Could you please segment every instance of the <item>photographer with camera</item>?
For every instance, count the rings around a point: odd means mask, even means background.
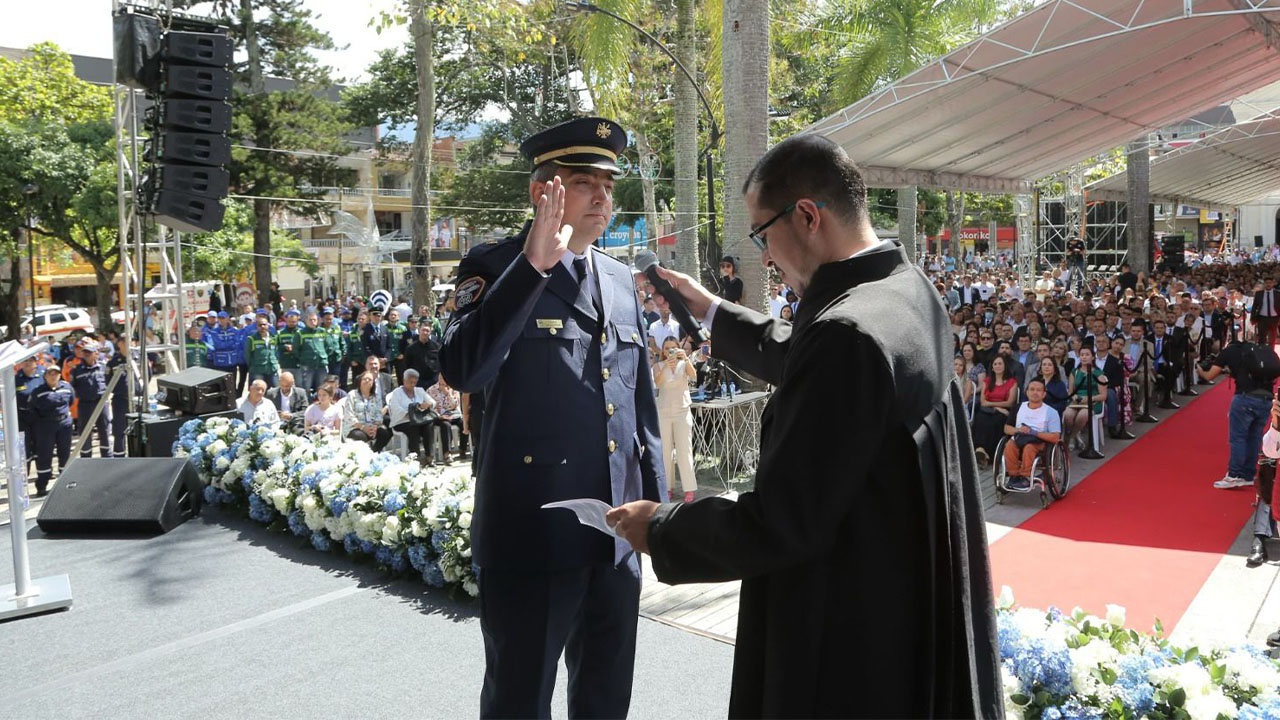
[[[1273,388],[1276,378],[1280,376],[1280,360],[1271,348],[1247,342],[1228,344],[1215,358],[1205,360],[1196,366],[1196,373],[1202,379],[1213,380],[1225,371],[1234,379],[1234,392],[1228,414],[1229,458],[1226,476],[1213,483],[1216,489],[1229,489],[1252,485],[1256,472],[1257,458],[1270,414]]]

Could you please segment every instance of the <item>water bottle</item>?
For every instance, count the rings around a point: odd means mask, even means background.
[[[149,396],[149,412],[154,413],[158,410],[159,393],[154,393]]]

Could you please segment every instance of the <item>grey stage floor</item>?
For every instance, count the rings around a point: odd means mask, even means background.
[[[32,524],[28,534],[34,576],[69,573],[74,597],[72,610],[0,623],[0,698],[5,698],[4,716],[28,718],[173,718],[180,717],[291,718],[475,718],[483,669],[483,651],[475,605],[412,581],[391,581],[371,567],[351,563],[345,556],[319,553],[292,536],[270,533],[257,524],[215,511],[160,537],[128,539],[50,538]],[[726,716],[732,657],[730,645],[640,619],[632,718],[710,718]],[[8,527],[0,535],[0,583],[12,582]],[[552,714],[566,716],[563,663]]]

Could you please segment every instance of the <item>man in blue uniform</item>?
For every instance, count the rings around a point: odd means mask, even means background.
[[[210,368],[230,373],[235,378],[238,373],[238,366],[243,353],[243,340],[238,329],[233,326],[229,316],[224,310],[218,313],[218,323],[206,333],[208,349],[206,360]]]
[[[107,382],[106,366],[99,352],[100,348],[97,341],[87,338],[82,347],[82,361],[71,370],[70,383],[74,391],[78,409],[76,434],[83,433],[101,397],[105,394]],[[111,457],[110,434],[110,409],[105,406],[94,422],[94,430],[97,435],[100,457]],[[85,458],[92,456],[92,442],[86,441],[82,446],[80,457]]]
[[[123,457],[127,456],[126,445],[126,433],[130,394],[124,342],[119,342],[116,351],[107,363],[107,378],[109,382],[112,375],[118,372],[121,376],[112,392],[111,411],[112,457]],[[135,385],[135,389],[141,394],[140,385]]]
[[[35,437],[33,431],[33,417],[30,407],[30,393],[38,385],[43,383],[43,369],[38,365],[36,357],[31,356],[15,367],[15,387],[17,394],[16,398],[19,430],[24,434],[24,449],[29,469],[29,464],[35,457]]]
[[[60,474],[69,461],[71,444],[72,422],[70,408],[74,394],[71,385],[61,379],[61,368],[49,365],[44,372],[44,383],[34,388],[30,395],[30,405],[33,418],[32,424],[35,437],[37,478],[36,483],[37,497],[44,496],[52,479],[52,459],[56,445]]]
[[[485,427],[471,535],[475,561],[480,567],[481,618],[487,665],[481,700],[481,717],[549,717],[558,659],[564,653],[569,671],[568,710],[569,717],[624,717],[630,701],[640,583],[639,558],[627,544],[578,523],[571,511],[541,507],[555,501],[589,497],[614,505],[629,499],[665,497],[655,401],[631,270],[590,244],[606,230],[611,213],[616,159],[627,143],[624,128],[603,118],[582,118],[550,128],[526,140],[520,149],[533,163],[530,193],[536,216],[517,236],[473,248],[459,267],[455,312],[441,356],[442,373],[460,392],[483,393]]]
[[[383,320],[384,309],[380,306],[373,306],[370,311],[370,321],[362,330],[361,339],[363,343],[366,357],[373,356],[388,360],[387,354],[388,348],[387,326]]]

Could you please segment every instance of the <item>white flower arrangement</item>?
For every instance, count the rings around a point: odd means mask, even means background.
[[[451,478],[386,453],[374,453],[368,445],[331,435],[314,437],[289,435],[268,426],[248,426],[237,419],[213,418],[206,421],[192,420],[184,425],[174,446],[175,455],[188,456],[206,485],[205,498],[208,503],[246,508],[251,518],[307,538],[318,550],[340,547],[354,556],[367,556],[394,573],[417,572],[431,585],[457,587],[472,596],[478,595],[477,568],[472,564],[469,531],[474,504],[472,483],[465,478]]]

